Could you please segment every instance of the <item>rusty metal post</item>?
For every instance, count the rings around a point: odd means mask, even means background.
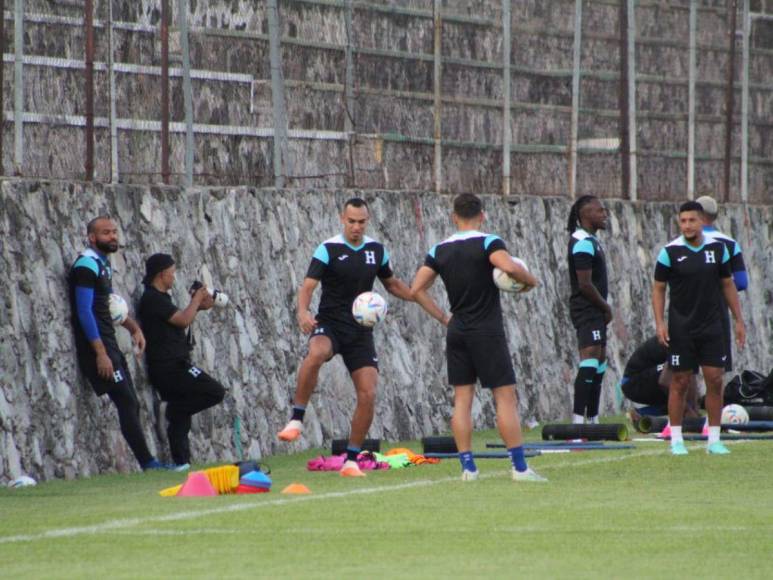
[[[441,78],[442,72],[442,27],[441,4],[441,0],[435,0],[433,13],[434,19],[434,70],[433,74],[434,92],[433,110],[434,116],[434,176],[435,192],[440,193],[443,191],[442,163],[442,130],[441,126],[442,110],[442,82]]]
[[[735,76],[736,44],[737,10],[737,0],[728,0],[728,19],[729,57],[725,102],[725,149],[724,160],[723,201],[729,201],[730,197],[730,191],[732,152],[732,139],[734,104]]]
[[[170,184],[169,145],[169,0],[162,0],[161,5],[161,23],[160,27],[161,43],[161,147],[161,169],[163,184]]]
[[[85,13],[84,17],[85,35],[85,123],[86,155],[85,162],[85,181],[94,181],[94,37],[93,14],[93,0],[86,0],[84,7]]]
[[[4,67],[2,62],[0,62],[0,175],[4,175],[3,158],[3,139],[2,139],[4,131],[4,90],[3,92],[4,75],[3,71]],[[4,37],[5,27],[4,22],[5,4],[5,0],[0,0],[0,55],[5,54],[5,48]]]
[[[86,0],[84,8],[85,12],[84,24],[85,28],[85,96],[86,100],[85,107],[86,156],[85,163],[85,181],[93,181],[94,177],[94,52],[95,48],[94,39],[93,10],[93,0]]]
[[[630,156],[629,121],[629,101],[631,97],[628,92],[628,74],[629,70],[628,63],[628,12],[626,3],[621,2],[619,9],[620,45],[619,43],[620,65],[619,97],[620,127],[621,181],[622,199],[628,199],[630,190],[630,165],[629,160]]]

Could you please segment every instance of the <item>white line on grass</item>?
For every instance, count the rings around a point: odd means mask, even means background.
[[[434,480],[421,480],[400,484],[325,493],[317,495],[307,495],[288,498],[279,498],[258,503],[244,503],[199,510],[183,511],[171,514],[141,518],[133,518],[117,519],[94,525],[54,529],[39,533],[0,537],[0,545],[5,544],[61,538],[66,538],[82,535],[102,533],[150,523],[160,523],[187,520],[208,516],[311,501],[317,501],[409,489],[459,481],[459,477],[448,477]],[[651,455],[659,455],[665,453],[666,449],[650,450],[608,457],[599,457],[582,461],[574,461],[544,466],[539,471],[545,471],[567,467],[575,468],[587,465],[619,461]],[[481,478],[502,477],[501,471],[481,475]]]
[[[618,535],[623,534],[635,534],[643,532],[641,527],[588,527],[585,522],[574,527],[545,525],[511,526],[496,526],[488,528],[488,532],[505,533],[544,533],[575,534],[579,532],[586,534],[594,533]],[[155,529],[127,530],[113,530],[107,533],[122,536],[180,536],[239,535],[243,536],[247,534],[256,535],[264,534],[259,530],[229,529],[191,529],[181,530]],[[678,524],[668,525],[648,526],[647,534],[668,533],[696,533],[709,531],[734,532],[762,532],[773,529],[773,525],[763,525],[747,526],[733,525],[725,526],[687,525]],[[328,533],[320,528],[294,527],[293,531],[297,534],[310,533]],[[474,533],[478,528],[464,528],[454,527],[453,533]]]

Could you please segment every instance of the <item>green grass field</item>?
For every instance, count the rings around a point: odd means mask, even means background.
[[[269,494],[207,498],[160,498],[158,490],[183,481],[183,474],[161,473],[104,476],[78,481],[56,481],[18,490],[0,490],[0,575],[4,578],[270,577],[309,578],[384,577],[613,578],[662,576],[668,578],[770,578],[773,559],[773,441],[730,443],[731,456],[706,456],[702,443],[688,443],[689,457],[670,457],[665,443],[636,443],[636,450],[575,453],[534,457],[529,464],[551,480],[546,484],[521,484],[510,481],[508,460],[479,460],[482,479],[462,484],[457,460],[373,474],[363,479],[343,479],[335,473],[309,473],[304,463],[320,451],[269,459],[275,489]],[[278,491],[291,482],[304,482],[314,493],[309,496],[283,496]],[[476,446],[498,441],[495,432],[476,433]],[[406,443],[419,451],[417,442]]]

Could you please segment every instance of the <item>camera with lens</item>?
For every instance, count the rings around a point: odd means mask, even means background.
[[[228,295],[221,291],[216,289],[208,288],[206,289],[212,297],[214,301],[214,305],[217,307],[223,307],[227,305],[229,301]],[[195,280],[188,291],[192,294],[202,287],[203,285],[199,280]]]

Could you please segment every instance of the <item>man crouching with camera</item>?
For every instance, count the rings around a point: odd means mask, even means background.
[[[181,310],[174,304],[169,293],[175,282],[176,267],[173,258],[167,254],[157,253],[146,259],[146,274],[143,280],[145,288],[139,304],[138,315],[147,343],[145,354],[149,378],[152,385],[167,404],[165,416],[168,422],[167,431],[173,463],[182,466],[190,463],[189,435],[192,416],[221,402],[226,394],[223,386],[191,362],[190,355],[192,344],[189,333],[185,331],[194,321],[199,310],[208,310],[216,304],[216,297],[206,287],[198,283],[192,288],[189,305]],[[219,303],[225,304],[222,297]]]

